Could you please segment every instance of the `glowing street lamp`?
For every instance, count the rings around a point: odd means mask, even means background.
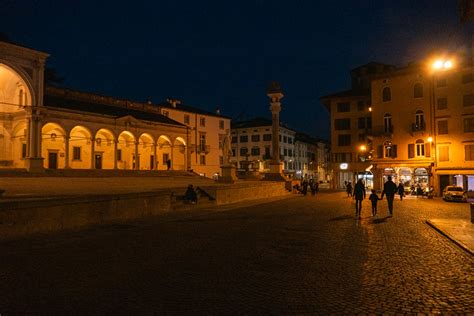
[[[432,65],[432,69],[436,71],[443,70],[447,70],[452,68],[453,66],[453,61],[449,59],[438,59],[434,61]]]
[[[432,138],[431,136],[427,138],[427,141],[431,143],[433,142],[433,136]]]
[[[359,148],[361,152],[362,151],[363,152],[367,150],[365,149],[367,149],[365,145],[361,145]]]

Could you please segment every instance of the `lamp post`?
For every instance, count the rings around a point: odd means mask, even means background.
[[[437,166],[437,146],[436,135],[437,137],[436,128],[436,104],[435,81],[436,77],[434,76],[438,73],[450,70],[454,67],[454,63],[452,59],[448,58],[440,58],[433,60],[430,66],[430,70],[431,78],[430,82],[431,88],[430,98],[431,114],[431,125],[430,134],[432,135],[427,138],[430,148],[433,149],[433,163],[431,167],[432,184],[435,189],[435,193],[437,191],[438,185],[435,173]]]

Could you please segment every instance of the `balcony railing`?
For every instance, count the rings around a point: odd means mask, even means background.
[[[196,152],[199,153],[203,153],[208,154],[210,151],[210,145],[205,145],[199,144],[201,145],[197,145]]]
[[[412,123],[412,132],[423,131],[427,130],[426,129],[426,124],[423,122],[419,123]]]
[[[394,126],[392,125],[388,126],[376,126],[372,128],[372,133],[367,135],[370,136],[376,136],[374,137],[381,136],[388,136],[393,134],[394,130]]]

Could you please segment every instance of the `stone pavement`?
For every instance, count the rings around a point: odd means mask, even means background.
[[[474,224],[470,220],[450,219],[431,219],[426,222],[434,228],[472,255],[474,255]]]
[[[365,200],[361,220],[354,220],[354,201],[339,192],[319,193],[316,197],[298,195],[257,205],[250,203],[208,209],[169,213],[149,220],[91,228],[86,230],[0,243],[0,294],[0,311],[1,315],[20,314],[294,314],[440,314],[474,314],[474,258],[426,224],[428,219],[467,220],[469,215],[466,204],[447,203],[440,200],[395,200],[394,217],[386,217],[386,201],[380,201],[378,218],[370,217],[369,201]]]

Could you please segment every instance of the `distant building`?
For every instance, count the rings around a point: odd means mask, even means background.
[[[232,149],[233,155],[231,161],[242,171],[246,170],[263,173],[268,172],[269,170],[268,164],[272,158],[272,121],[269,119],[259,117],[246,121],[236,122],[232,122]],[[289,176],[299,178],[306,176],[318,177],[318,179],[325,180],[327,176],[326,167],[323,162],[327,156],[327,148],[324,143],[304,134],[294,131],[280,123],[280,132],[278,136],[280,145],[280,158],[283,162],[283,173]],[[317,162],[321,162],[320,166]]]
[[[351,89],[327,95],[320,98],[321,101],[330,113],[331,126],[331,159],[330,168],[332,175],[332,188],[343,188],[348,181],[355,182],[359,177],[365,180],[368,187],[373,187],[373,176],[370,170],[372,155],[372,144],[368,137],[372,129],[371,100],[371,81],[379,75],[393,70],[395,66],[372,62],[351,70]]]

